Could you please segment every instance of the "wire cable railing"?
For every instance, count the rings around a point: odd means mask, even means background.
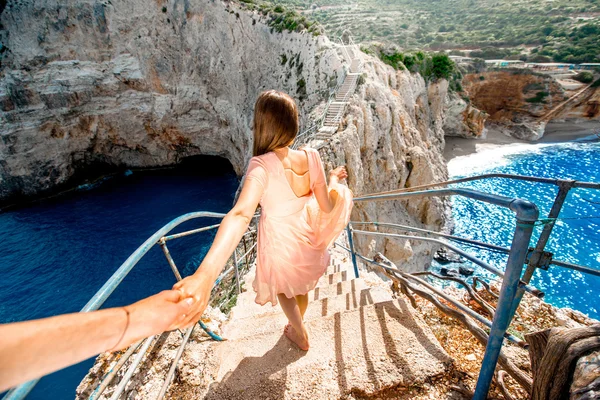
[[[354,267],[356,278],[359,274],[358,260],[382,269],[389,278],[406,282],[411,282],[425,288],[490,329],[489,336],[473,399],[478,400],[486,399],[502,347],[504,338],[526,349],[527,344],[507,332],[524,293],[527,292],[539,298],[543,297],[544,293],[530,285],[530,281],[536,269],[546,270],[551,265],[574,270],[596,276],[600,276],[600,269],[554,260],[552,253],[546,252],[545,248],[568,193],[573,188],[600,189],[600,184],[596,183],[505,174],[489,174],[424,185],[416,187],[365,195],[355,198],[354,202],[391,201],[427,197],[460,196],[506,208],[514,212],[516,222],[510,248],[420,228],[387,222],[367,221],[351,221],[347,228],[349,248],[339,245],[350,253]],[[410,274],[401,270],[379,253],[373,258],[367,257],[356,250],[354,243],[356,235],[382,237],[427,242],[447,248],[497,276],[502,282],[498,303],[493,315],[492,321],[475,312],[430,283],[418,277],[421,273]],[[510,179],[554,185],[559,189],[547,218],[539,219],[539,211],[536,205],[526,200],[486,193],[467,188],[447,187],[448,185],[493,178]],[[508,255],[504,271],[499,270],[470,253],[450,244],[449,241],[458,242],[465,245]],[[534,227],[542,221],[543,229],[534,246],[529,247]],[[380,228],[404,231],[411,234],[401,234],[379,231]],[[489,288],[489,284],[480,277],[474,277],[477,281]],[[354,229],[361,226],[374,230]],[[428,274],[435,278],[443,278],[434,274]],[[444,185],[445,189],[433,189]]]

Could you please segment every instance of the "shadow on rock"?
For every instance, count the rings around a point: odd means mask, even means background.
[[[274,346],[261,357],[245,357],[238,365],[236,369],[226,374],[221,382],[212,384],[205,398],[213,400],[220,399],[277,399],[284,398],[287,378],[287,366],[302,357],[306,354],[295,347],[283,334]]]

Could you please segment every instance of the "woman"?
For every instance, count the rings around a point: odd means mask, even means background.
[[[262,207],[258,233],[258,243],[256,275],[253,287],[257,294],[255,302],[262,305],[271,302],[274,306],[279,302],[289,321],[284,330],[285,335],[303,350],[309,349],[308,333],[304,324],[303,317],[308,305],[307,293],[315,287],[318,280],[324,273],[329,262],[328,248],[348,222],[352,205],[352,192],[338,181],[347,177],[344,167],[338,167],[330,173],[329,189],[326,183],[322,164],[318,152],[312,149],[294,150],[289,148],[298,133],[298,112],[294,100],[286,94],[274,90],[261,93],[255,105],[254,116],[254,156],[250,162],[240,196],[234,207],[223,220],[212,246],[195,274],[177,283],[172,289],[181,291],[183,297],[193,297],[195,301],[191,311],[181,326],[190,326],[200,318],[208,302],[212,286],[246,230],[259,203]]]

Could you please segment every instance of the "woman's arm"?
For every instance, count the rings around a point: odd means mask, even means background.
[[[328,213],[332,211],[336,203],[337,197],[337,192],[328,190],[328,186],[325,184],[317,184],[320,182],[318,181],[314,188],[315,197],[319,205],[320,209],[324,212]],[[341,166],[343,167],[338,167],[330,172],[329,187],[339,182],[339,180],[345,179],[348,176],[345,167]],[[324,183],[324,178],[322,180]]]
[[[179,291],[165,291],[128,306],[84,313],[77,313],[30,321],[0,325],[0,392],[12,387],[84,360],[105,351],[114,351],[124,348],[140,339],[172,329],[188,314],[193,299],[182,299]]]
[[[195,301],[191,311],[179,327],[191,326],[199,320],[207,305],[213,285],[227,261],[237,246],[253,217],[264,190],[264,186],[254,179],[246,179],[238,200],[232,210],[224,217],[211,247],[201,264],[195,273],[175,284],[172,289],[181,291],[183,297],[193,297]]]

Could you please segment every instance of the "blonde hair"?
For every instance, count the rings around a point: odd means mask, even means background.
[[[297,107],[295,101],[288,95],[282,92],[270,90],[261,93],[255,103],[253,129],[254,140],[253,147],[253,156],[258,156],[272,151],[276,149],[290,145],[296,137],[299,128]]]

